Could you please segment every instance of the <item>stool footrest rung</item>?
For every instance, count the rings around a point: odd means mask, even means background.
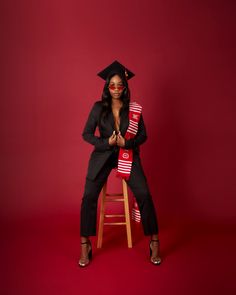
[[[104,201],[107,202],[124,202],[124,199],[121,199],[119,198],[120,199],[116,198],[113,199],[113,198],[108,199],[108,198]]]
[[[125,217],[125,215],[123,214],[105,214],[104,217],[109,217],[107,218],[116,217]]]
[[[111,222],[109,223],[104,223],[104,225],[126,225],[126,222]]]
[[[123,196],[123,193],[106,193],[106,196],[110,197],[115,196]]]

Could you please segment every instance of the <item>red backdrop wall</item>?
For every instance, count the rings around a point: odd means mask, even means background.
[[[235,3],[231,1],[211,1],[207,0],[179,1],[127,1],[121,0],[116,3],[109,1],[31,1],[27,0],[17,1],[6,1],[2,10],[3,35],[2,46],[3,52],[2,83],[3,87],[1,115],[1,159],[3,187],[1,205],[1,215],[7,219],[50,212],[79,212],[89,155],[93,148],[83,141],[81,135],[88,113],[94,101],[100,98],[103,82],[95,74],[116,58],[137,74],[130,82],[132,97],[143,105],[143,112],[149,139],[142,148],[143,163],[160,218],[189,218],[201,221],[224,222],[235,222],[235,151],[236,147],[235,130],[235,18]]]

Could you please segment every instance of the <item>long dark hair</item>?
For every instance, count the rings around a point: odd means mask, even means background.
[[[102,98],[101,96],[102,104],[102,110],[100,118],[100,121],[106,118],[111,111],[111,108],[112,98],[109,91],[109,85],[110,81],[113,76],[117,75],[121,78],[122,82],[125,87],[120,98],[123,103],[123,105],[120,111],[120,113],[124,110],[128,109],[129,108],[130,96],[130,92],[127,80],[125,76],[126,75],[124,75],[120,73],[111,73],[107,78],[103,89]]]

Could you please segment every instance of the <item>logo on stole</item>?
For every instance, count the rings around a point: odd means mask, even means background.
[[[132,114],[132,118],[136,120],[138,120],[139,116],[138,114]]]
[[[127,153],[123,153],[122,156],[124,159],[128,159],[129,158],[129,154]]]

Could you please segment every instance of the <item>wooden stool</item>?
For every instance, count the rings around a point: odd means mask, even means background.
[[[99,225],[98,233],[97,248],[102,248],[103,233],[103,229],[104,225],[126,225],[127,239],[129,249],[130,248],[132,248],[132,239],[131,234],[130,215],[129,210],[128,193],[128,189],[126,181],[122,179],[122,181],[123,193],[121,193],[107,194],[107,181],[104,185],[101,192],[100,214]],[[125,214],[105,214],[105,203],[107,202],[124,202],[124,208]],[[125,220],[122,222],[104,222],[104,218],[111,218],[114,217],[125,217]]]

